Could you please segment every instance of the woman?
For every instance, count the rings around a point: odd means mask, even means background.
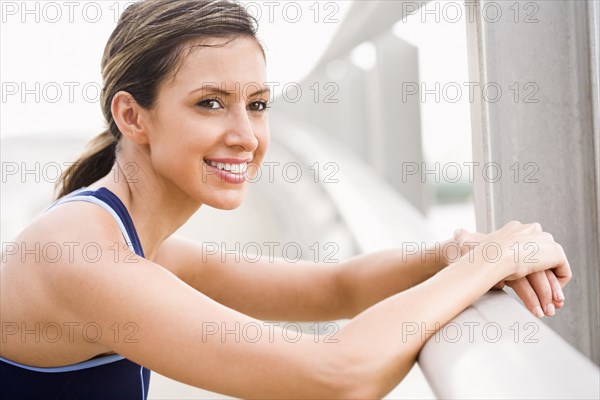
[[[234,209],[242,203],[249,178],[263,159],[269,139],[264,51],[255,36],[254,20],[239,5],[225,0],[146,0],[128,7],[108,43],[101,63],[105,86],[101,103],[109,128],[94,140],[90,149],[64,176],[58,200],[18,235],[19,250],[4,255],[1,274],[3,343],[1,349],[2,394],[8,398],[146,398],[150,369],[187,384],[238,397],[267,398],[375,398],[387,394],[409,372],[424,341],[417,334],[400,341],[404,321],[419,321],[427,327],[425,339],[489,289],[509,282],[534,313],[550,315],[565,302],[561,289],[572,276],[563,249],[537,224],[510,223],[487,236],[460,231],[447,244],[455,243],[465,255],[450,264],[440,258],[422,260],[420,254],[403,261],[398,249],[353,258],[336,266],[305,263],[288,268],[284,261],[258,261],[252,268],[203,253],[200,244],[171,236],[202,204],[222,209]],[[341,318],[353,319],[330,341],[315,341],[311,335],[292,341],[261,320],[323,321]],[[513,251],[533,242],[538,248],[535,262],[526,262]],[[490,262],[479,249],[492,242],[503,254],[497,262]],[[239,341],[239,333],[250,326],[253,333]]]

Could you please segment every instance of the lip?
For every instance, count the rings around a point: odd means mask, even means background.
[[[240,174],[227,171],[220,169],[209,164],[206,162],[208,161],[220,163],[238,164],[242,164],[246,163],[250,161],[232,158],[223,158],[221,159],[204,159],[204,165],[206,169],[204,170],[208,175],[212,175],[218,178],[221,182],[225,182],[233,184],[241,184],[245,182],[247,177],[247,170]],[[206,181],[206,176],[204,176],[202,181]]]
[[[210,161],[219,163],[240,164],[249,163],[253,160],[250,158],[246,159],[234,158],[204,158],[204,161]]]

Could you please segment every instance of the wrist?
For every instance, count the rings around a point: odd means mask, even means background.
[[[454,238],[450,238],[440,244],[439,252],[439,257],[441,261],[442,266],[446,267],[460,259],[461,255],[460,245],[458,243]]]
[[[481,274],[482,278],[488,281],[490,289],[499,282],[504,281],[506,277],[514,273],[516,266],[511,260],[505,257],[495,258],[493,259],[486,255],[486,251],[481,247],[473,247],[471,250],[462,255],[459,259],[454,262],[452,266],[456,266],[457,269],[470,269],[474,273]]]
[[[438,273],[452,263],[457,260],[452,257],[456,252],[457,247],[454,244],[454,249],[452,248],[454,240],[450,239],[443,242],[436,242],[427,246],[421,254],[421,262],[427,271],[427,276],[430,277]]]

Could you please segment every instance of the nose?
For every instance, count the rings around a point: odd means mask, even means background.
[[[258,140],[254,132],[252,122],[247,110],[243,107],[236,107],[235,111],[231,112],[230,115],[228,127],[225,136],[225,144],[229,147],[239,147],[248,152],[253,152],[258,146]]]

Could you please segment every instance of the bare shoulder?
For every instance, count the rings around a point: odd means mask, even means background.
[[[3,243],[2,249],[0,281],[2,297],[1,310],[3,326],[10,325],[15,334],[8,337],[2,348],[2,356],[18,362],[40,366],[62,365],[82,361],[109,350],[98,343],[81,340],[69,340],[66,334],[55,340],[40,340],[49,327],[68,329],[70,324],[81,323],[69,308],[64,306],[65,297],[75,301],[75,297],[82,294],[76,289],[79,282],[86,279],[85,274],[98,270],[108,274],[117,259],[134,258],[128,250],[120,230],[112,216],[99,206],[89,202],[75,201],[61,204],[40,215],[13,239]],[[23,340],[22,332],[34,333]]]
[[[95,264],[95,260],[102,257],[100,249],[105,247],[117,249],[119,243],[122,247],[126,245],[119,228],[113,217],[102,208],[95,204],[82,201],[74,201],[61,204],[40,215],[20,232],[18,236],[4,246],[2,261],[6,268],[13,268],[13,265],[19,264],[19,270],[34,270],[41,276],[49,278],[56,273],[66,272],[71,264]]]

